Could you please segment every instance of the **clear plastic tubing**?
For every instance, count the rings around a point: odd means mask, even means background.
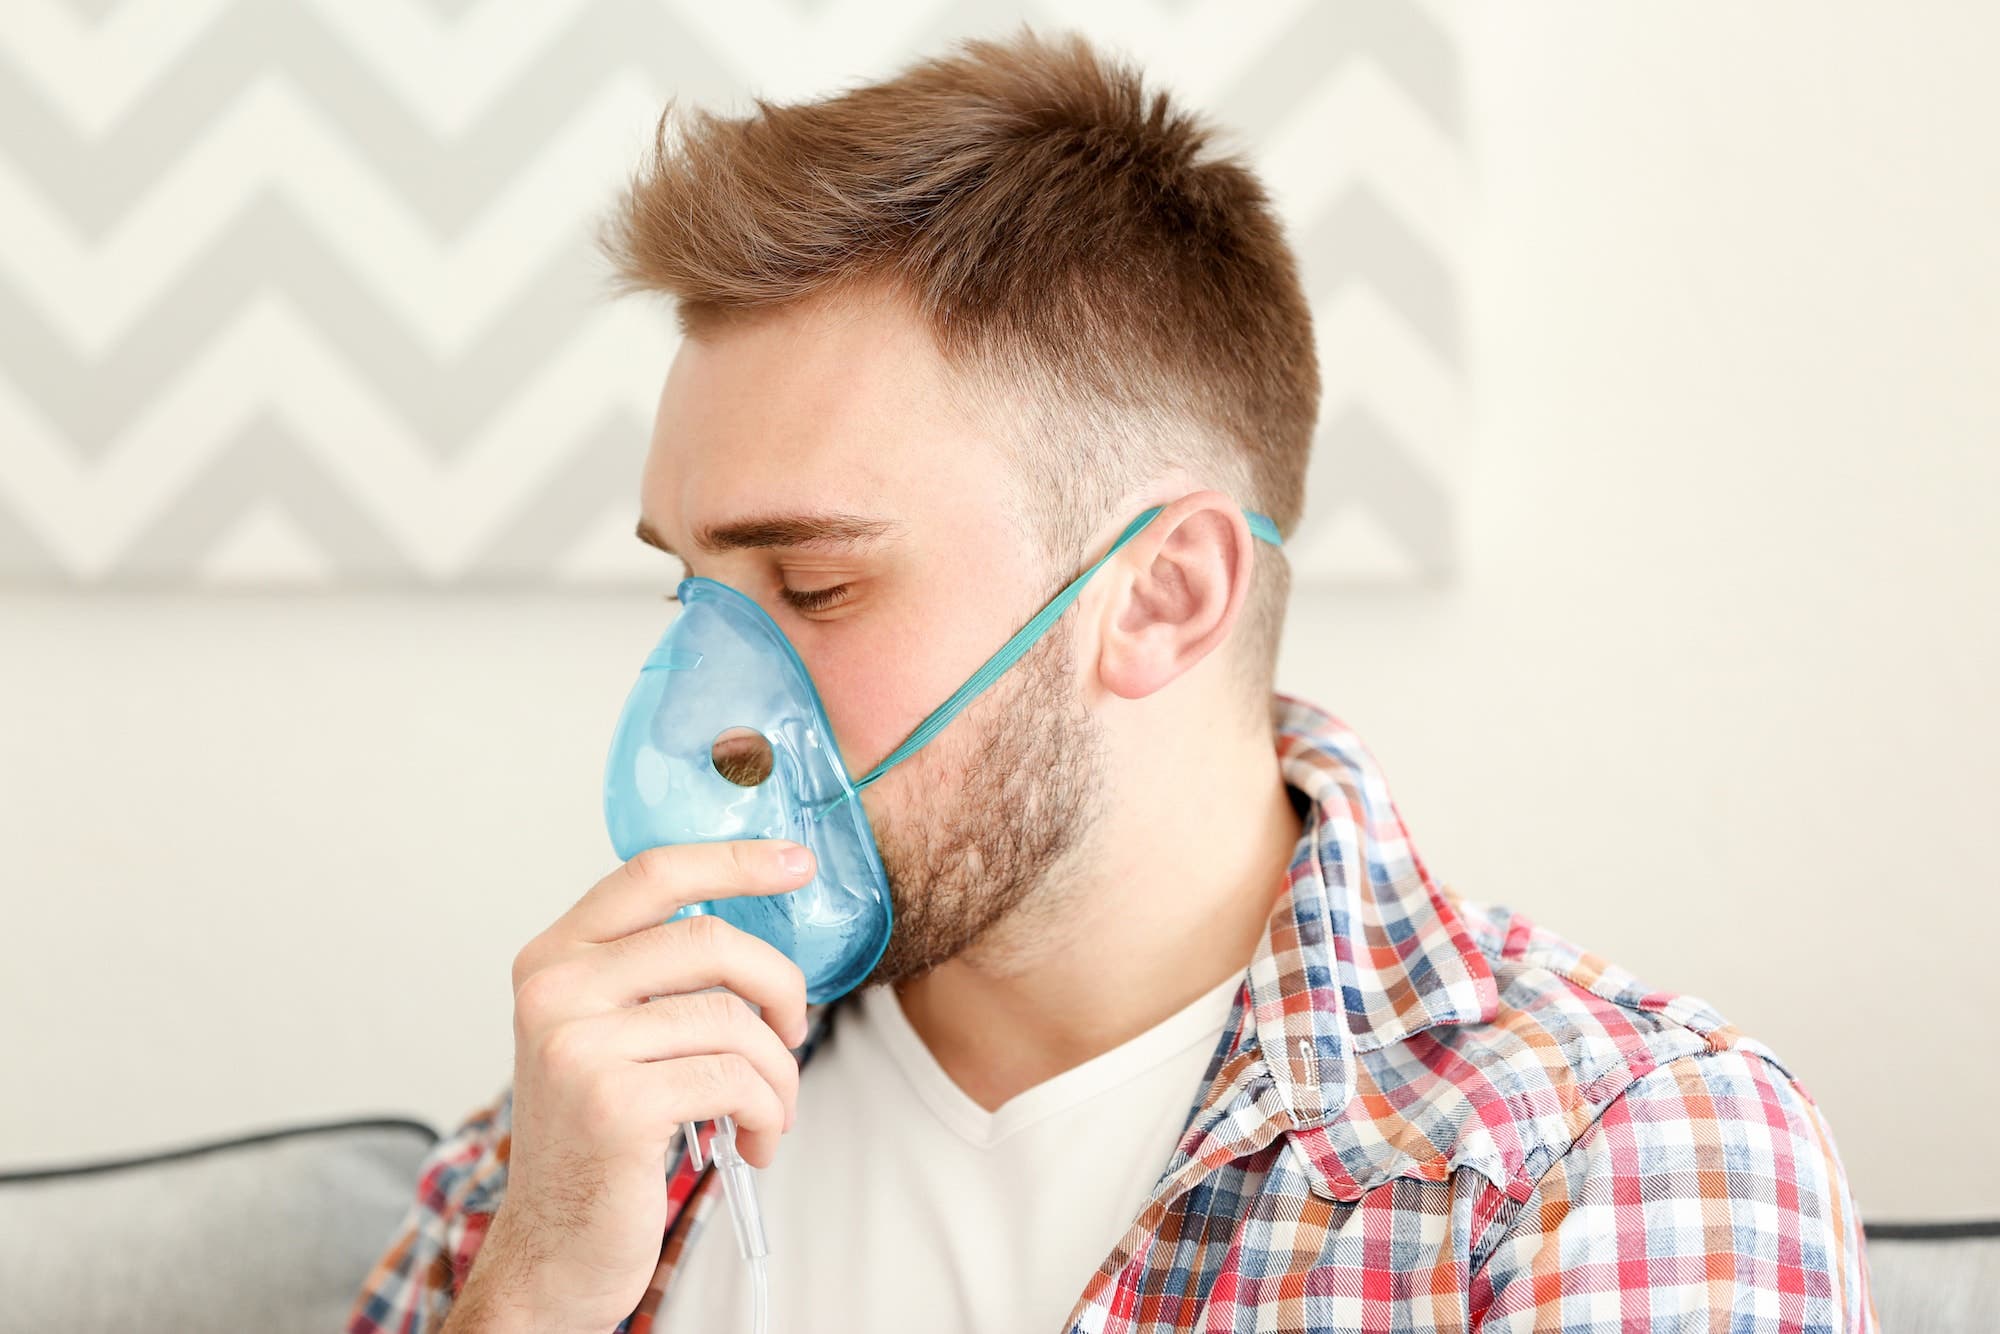
[[[754,1170],[736,1151],[736,1127],[732,1116],[718,1117],[712,1147],[715,1168],[721,1175],[738,1245],[750,1271],[753,1334],[768,1334],[768,1278],[766,1262],[769,1247],[754,1182]],[[695,1169],[703,1167],[697,1122],[683,1122],[683,1131]]]

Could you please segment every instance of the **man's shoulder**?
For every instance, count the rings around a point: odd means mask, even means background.
[[[496,1212],[504,1194],[511,1143],[512,1082],[460,1120],[432,1146],[420,1169],[416,1199],[421,1206],[441,1216]]]
[[[1553,1162],[1562,1157],[1618,1097],[1655,1070],[1671,1065],[1692,1080],[1757,1078],[1791,1085],[1810,1100],[1771,1047],[1739,1029],[1712,1004],[1692,993],[1655,987],[1615,963],[1502,903],[1463,898],[1447,889],[1447,895],[1492,974],[1498,1004],[1489,1018],[1435,1025],[1361,1057],[1370,1077],[1391,1096],[1377,1103],[1417,1128],[1451,1168],[1470,1167],[1518,1200]],[[1701,1099],[1682,1100],[1693,1116]]]
[[[1482,1075],[1439,1085],[1483,1107],[1463,1123],[1468,1152],[1489,1152],[1480,1136],[1498,1132],[1523,1146],[1507,1163],[1504,1192],[1518,1208],[1494,1208],[1470,1255],[1479,1274],[1471,1293],[1494,1324],[1567,1322],[1573,1309],[1615,1296],[1629,1317],[1636,1309],[1653,1321],[1705,1310],[1712,1320],[1789,1305],[1813,1329],[1875,1331],[1858,1211],[1830,1126],[1811,1094],[1771,1047],[1739,1029],[1711,1003],[1691,993],[1657,986],[1503,904],[1460,900],[1456,906],[1493,973],[1499,1003],[1490,1020],[1418,1034]],[[1677,1270],[1693,1282],[1666,1281]]]
[[[1772,1047],[1737,1027],[1718,1007],[1695,993],[1657,985],[1506,904],[1454,896],[1453,902],[1494,977],[1499,1006],[1490,1022],[1466,1025],[1466,1037],[1512,1049],[1524,1045],[1544,1050],[1553,1042],[1567,1055],[1566,1072],[1596,1093],[1639,1077],[1666,1061],[1701,1051],[1737,1050],[1767,1059],[1788,1079],[1794,1074]]]

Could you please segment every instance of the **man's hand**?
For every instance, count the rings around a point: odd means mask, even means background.
[[[668,1147],[681,1122],[732,1115],[744,1159],[768,1167],[795,1111],[799,1071],[792,1051],[805,1037],[805,980],[799,967],[773,946],[712,915],[663,921],[686,903],[730,895],[786,892],[801,887],[813,873],[811,852],[777,840],[751,839],[649,848],[607,876],[517,954],[513,967],[515,1051],[512,1132],[506,1190],[453,1313],[474,1321],[461,1334],[488,1327],[606,1334],[637,1307],[658,1262],[666,1215],[665,1166]],[[785,850],[805,858],[797,870],[781,864]]]

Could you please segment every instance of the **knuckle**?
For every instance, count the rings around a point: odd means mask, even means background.
[[[795,1100],[801,1087],[801,1071],[797,1062],[789,1058],[778,1063],[784,1088],[780,1091],[784,1101],[789,1103]]]
[[[754,1089],[767,1087],[757,1072],[753,1063],[740,1052],[731,1051],[717,1054],[716,1059],[719,1083],[722,1090],[734,1096],[742,1096],[746,1093],[753,1093]]]
[[[756,1078],[748,1094],[751,1105],[746,1107],[747,1118],[774,1129],[782,1125],[785,1114],[785,1099],[776,1089],[760,1078]]]
[[[518,994],[524,981],[535,972],[537,953],[536,946],[537,942],[531,941],[518,951],[511,962],[510,987],[512,991]]]
[[[544,1070],[559,1077],[576,1075],[587,1067],[585,1036],[578,1025],[572,1023],[558,1025],[545,1032],[536,1048],[537,1059]]]
[[[713,1106],[726,1087],[725,1079],[719,1058],[711,1054],[689,1058],[679,1063],[683,1085],[687,1093],[704,1105]]]
[[[513,1013],[512,1034],[517,1051],[525,1055],[532,1055],[539,1059],[540,1047],[538,1036],[541,1028],[534,1014],[524,1009],[517,1003]]]
[[[689,951],[706,955],[720,950],[724,925],[720,918],[708,913],[700,913],[685,919],[680,923],[682,943]]]
[[[739,1031],[741,1015],[746,1011],[743,1002],[731,994],[723,991],[710,991],[697,994],[696,999],[699,1005],[701,1023],[719,1035]]]
[[[544,1018],[554,1013],[558,995],[566,986],[566,979],[557,968],[547,967],[529,973],[516,987],[514,997],[517,1027],[531,1031],[540,1026]]]
[[[737,840],[729,844],[731,863],[737,875],[743,880],[753,880],[757,878],[759,870],[759,855],[761,850],[753,840]]]
[[[671,854],[671,845],[661,845],[642,850],[624,862],[624,869],[631,878],[646,883],[657,883],[664,876]]]

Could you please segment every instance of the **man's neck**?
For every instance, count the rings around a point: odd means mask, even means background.
[[[1134,1038],[1247,967],[1286,882],[1285,873],[1304,830],[1273,752],[1267,748],[1238,765],[1212,765],[1206,771],[1232,780],[1216,786],[1155,789],[1144,802],[1112,807],[1092,847],[1101,854],[1088,881],[1047,886],[972,950],[895,988],[904,1012],[941,1067],[970,1098],[991,1112],[1017,1094]]]

